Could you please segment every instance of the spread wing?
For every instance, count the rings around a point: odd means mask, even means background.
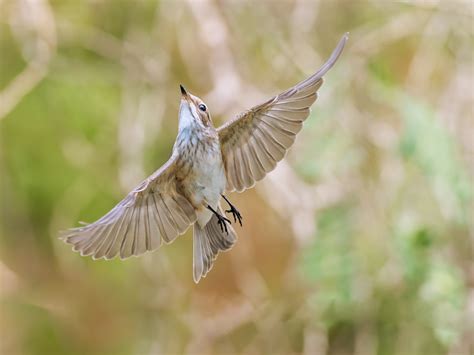
[[[313,75],[291,88],[265,102],[243,113],[221,126],[218,130],[227,179],[227,190],[232,191],[236,190],[240,192],[252,186],[274,168],[294,142],[296,134],[301,130],[303,122],[309,115],[310,107],[317,98],[317,91],[323,83],[322,77],[334,65],[341,53],[348,38],[347,32],[342,38],[326,63]]]
[[[133,255],[137,256],[149,251],[156,249],[164,242],[169,244],[179,235],[184,233],[190,225],[195,222],[196,218],[195,210],[185,197],[177,192],[173,177],[176,170],[176,155],[173,155],[166,164],[145,180],[131,192],[107,214],[95,222],[78,228],[71,229],[65,232],[63,238],[66,242],[73,245],[73,250],[78,251],[84,256],[90,255],[95,259],[103,258],[110,259],[118,255],[123,259]]]

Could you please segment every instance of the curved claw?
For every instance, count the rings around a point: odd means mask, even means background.
[[[220,227],[222,232],[226,232],[227,235],[228,233],[228,231],[226,222],[230,224],[231,224],[231,221],[225,217],[223,216],[218,215],[218,223]]]
[[[240,213],[234,206],[226,197],[224,194],[221,195],[228,204],[230,208],[230,209],[225,211],[225,213],[232,213],[232,214],[234,218],[234,223],[236,223],[238,219],[240,226],[242,226],[242,219],[243,219]]]
[[[234,219],[234,223],[238,222],[236,221],[238,220],[241,227],[242,225],[242,221],[243,217],[241,215],[239,211],[232,206],[231,209],[224,211],[227,213],[232,213]]]

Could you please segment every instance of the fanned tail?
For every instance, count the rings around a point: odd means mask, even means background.
[[[237,239],[236,232],[230,224],[227,225],[227,229],[228,233],[222,231],[218,223],[218,219],[214,214],[205,227],[201,228],[198,223],[194,223],[193,238],[193,277],[195,282],[198,283],[201,277],[205,277],[213,265],[213,263],[220,251],[227,251],[233,246]],[[222,215],[224,214],[219,204],[217,211]]]

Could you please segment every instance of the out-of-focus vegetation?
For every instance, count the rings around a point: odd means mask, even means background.
[[[474,160],[473,5],[471,1],[258,1],[116,1],[4,0],[0,2],[0,169],[1,173],[0,286],[0,353],[5,354],[298,354],[472,354],[474,318],[473,187]],[[347,30],[351,38],[339,62],[328,74],[319,99],[289,156],[256,189],[231,197],[244,215],[244,228],[237,227],[240,239],[231,252],[221,254],[209,276],[196,286],[192,280],[192,239],[189,233],[155,253],[125,261],[94,261],[79,256],[57,239],[57,231],[101,217],[127,192],[168,158],[176,134],[180,82],[207,102],[216,124],[298,82],[316,70]]]

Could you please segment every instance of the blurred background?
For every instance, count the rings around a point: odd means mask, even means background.
[[[474,148],[473,82],[474,4],[470,1],[236,1],[120,1],[0,0],[0,353],[5,354],[415,354],[474,354],[474,295],[473,202]],[[190,232],[154,253],[124,261],[95,261],[81,256],[57,239],[58,231],[77,225],[79,221],[92,222],[111,209],[133,187],[168,159],[176,135],[180,83],[207,102],[216,125],[307,77],[323,63],[346,30],[351,38],[338,63],[328,74],[312,113],[285,161],[253,190],[230,196],[244,216],[244,228],[236,227],[240,239],[232,251],[220,255],[209,275],[196,286],[192,279],[192,240]]]

